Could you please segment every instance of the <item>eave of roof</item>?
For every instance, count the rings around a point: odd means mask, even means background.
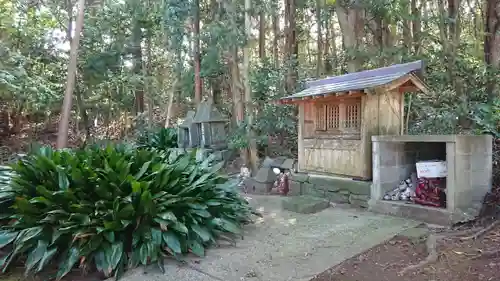
[[[401,64],[353,73],[306,82],[306,89],[290,96],[282,98],[281,101],[301,99],[308,98],[331,93],[341,93],[376,88],[390,83],[409,74],[411,74],[422,69],[423,65],[422,60],[408,63]]]

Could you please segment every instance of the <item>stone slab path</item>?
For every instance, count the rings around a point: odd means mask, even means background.
[[[192,266],[181,266],[172,261],[166,263],[166,273],[164,274],[153,268],[135,270],[124,276],[123,281],[213,281],[222,280],[226,281],[257,280],[271,281],[308,280],[327,269],[384,241],[409,228],[416,226],[420,223],[399,218],[374,214],[369,212],[341,207],[331,207],[315,214],[299,214],[281,210],[281,196],[249,195],[249,202],[264,214],[264,218],[258,220],[256,224],[245,227],[244,240],[238,240],[236,247],[227,247],[210,249],[204,259],[192,259]]]

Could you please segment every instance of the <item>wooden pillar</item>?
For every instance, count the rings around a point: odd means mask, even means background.
[[[305,103],[301,103],[297,106],[299,106],[298,115],[298,166],[298,171],[301,172],[307,167],[304,166],[306,162],[305,156],[304,145],[304,129],[305,107]]]

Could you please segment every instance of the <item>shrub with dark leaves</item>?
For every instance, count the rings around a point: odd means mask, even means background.
[[[171,148],[178,148],[177,139],[177,130],[174,128],[161,128],[158,130],[148,131],[139,136],[137,140],[137,144],[141,147],[148,148],[153,148],[161,150],[167,150]]]
[[[76,265],[92,268],[117,278],[127,269],[138,265],[156,263],[163,269],[163,256],[181,257],[185,253],[191,252],[202,257],[206,248],[221,239],[231,239],[240,234],[240,225],[249,222],[252,211],[245,199],[240,196],[233,183],[219,173],[221,165],[209,166],[207,161],[197,163],[193,154],[174,155],[149,149],[137,149],[125,146],[109,146],[104,149],[94,146],[72,151],[68,150],[55,151],[48,148],[42,148],[36,153],[28,155],[11,166],[0,182],[0,203],[4,207],[1,211],[8,223],[0,232],[0,268],[4,272],[15,262],[24,261],[26,274],[36,274],[54,264],[58,266],[57,279],[62,278]]]

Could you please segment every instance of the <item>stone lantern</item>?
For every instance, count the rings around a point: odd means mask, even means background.
[[[199,147],[217,150],[225,149],[227,146],[226,142],[227,138],[226,125],[228,121],[216,108],[211,101],[203,101],[198,107],[192,122],[196,127],[198,143]]]
[[[195,115],[195,111],[188,111],[184,120],[178,127],[178,140],[177,140],[179,148],[191,148],[196,147],[199,145],[197,133],[197,126],[193,123],[193,119]]]

